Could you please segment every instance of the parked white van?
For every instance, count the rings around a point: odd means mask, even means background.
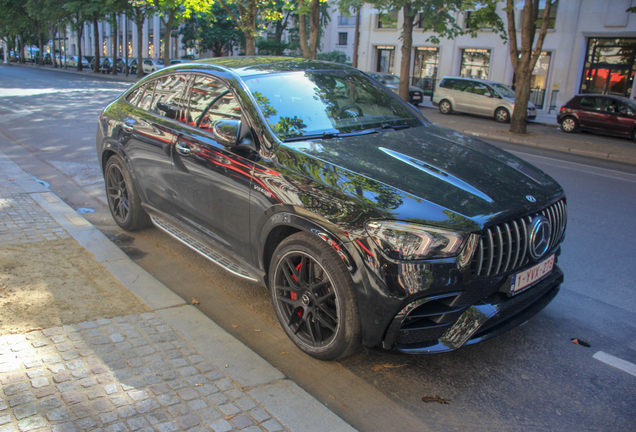
[[[508,123],[514,108],[515,92],[504,84],[492,81],[459,77],[443,77],[434,91],[433,104],[438,107],[441,113],[448,114],[454,112],[461,112],[489,116],[501,123]],[[527,114],[528,120],[534,120],[536,116],[536,107],[529,101]]]

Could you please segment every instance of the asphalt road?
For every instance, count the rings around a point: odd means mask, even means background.
[[[543,312],[523,326],[487,343],[446,354],[430,356],[394,356],[363,352],[341,362],[322,363],[306,357],[294,347],[277,324],[266,290],[233,277],[154,228],[127,234],[117,228],[104,205],[103,186],[95,152],[94,140],[97,116],[102,108],[130,85],[88,77],[77,77],[49,71],[0,66],[0,149],[26,171],[51,184],[51,188],[73,208],[90,207],[97,211],[84,216],[109,236],[139,264],[188,301],[196,297],[202,311],[297,382],[357,429],[364,431],[417,430],[465,431],[522,430],[615,431],[636,430],[636,377],[596,359],[602,352],[636,364],[636,243],[631,237],[636,207],[636,167],[494,142],[540,167],[559,181],[567,191],[569,210],[568,232],[560,263],[567,277],[560,294]],[[421,398],[433,394],[450,400],[451,404],[423,403]],[[480,122],[493,120],[464,116],[451,116],[450,122]],[[585,139],[612,140],[627,144],[625,139],[591,136]],[[571,343],[572,337],[588,342],[590,348]],[[435,113],[425,113],[434,120]]]

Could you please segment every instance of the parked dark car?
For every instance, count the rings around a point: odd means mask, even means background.
[[[369,73],[372,77],[376,79],[398,94],[399,88],[399,82],[400,78],[396,75],[385,73]],[[421,88],[414,86],[409,86],[409,102],[413,104],[417,105],[422,102],[423,98],[423,92]]]
[[[563,131],[569,133],[575,132],[580,129],[630,137],[636,141],[636,104],[631,100],[625,97],[593,94],[582,94],[574,97],[561,107],[557,120],[561,125]]]
[[[565,232],[567,211],[564,191],[551,177],[520,159],[480,140],[431,123],[420,112],[364,73],[342,64],[279,57],[224,57],[169,67],[147,76],[104,109],[99,118],[96,145],[111,213],[119,227],[131,231],[153,224],[238,277],[267,286],[281,326],[293,342],[307,354],[320,359],[336,359],[352,354],[361,345],[406,353],[430,353],[448,351],[489,339],[527,320],[553,301],[564,278],[556,264]]]
[[[68,61],[68,67],[71,68],[77,68],[78,66],[78,61],[81,61],[82,65],[82,67],[87,69],[90,67],[89,63],[87,59],[83,57],[74,56],[69,56]]]
[[[126,73],[126,62],[125,58],[118,57],[117,60],[116,66],[118,73]],[[129,57],[128,62],[128,69],[130,70],[129,74],[136,74],[137,69],[136,64],[137,66],[137,60]]]

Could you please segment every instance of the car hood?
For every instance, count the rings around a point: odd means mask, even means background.
[[[435,124],[427,124],[420,127],[374,134],[315,141],[285,143],[284,146],[321,161],[324,171],[337,171],[340,181],[336,187],[364,199],[387,217],[431,223],[450,221],[459,217],[469,218],[473,224],[469,229],[475,229],[474,223],[481,225],[490,218],[513,209],[517,212],[536,210],[562,195],[563,191],[556,181],[532,165],[490,144]],[[535,203],[531,202],[526,196],[534,197]],[[324,181],[319,174],[315,180]]]

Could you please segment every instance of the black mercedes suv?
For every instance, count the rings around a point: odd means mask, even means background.
[[[564,276],[556,264],[565,232],[567,213],[564,191],[551,177],[524,161],[482,141],[431,123],[415,108],[357,69],[337,64],[292,58],[241,57],[214,59],[168,67],[146,77],[105,108],[99,119],[96,141],[110,210],[119,227],[131,231],[153,224],[233,274],[267,287],[282,328],[301,350],[319,359],[337,359],[351,354],[361,345],[406,353],[441,353],[480,342],[522,323],[545,307],[557,295]]]

